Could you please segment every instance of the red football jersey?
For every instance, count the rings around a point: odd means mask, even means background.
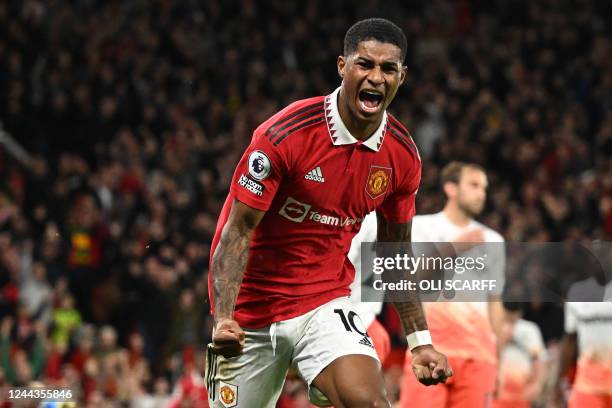
[[[341,119],[337,107],[338,89],[330,95],[297,101],[273,116],[258,127],[234,174],[230,191],[219,218],[211,252],[215,250],[234,199],[266,213],[254,232],[242,284],[238,296],[234,318],[243,327],[260,328],[275,322],[299,316],[335,298],[349,295],[349,286],[354,278],[354,269],[347,256],[353,236],[359,231],[361,220],[371,211],[378,208],[388,220],[397,223],[410,221],[415,213],[415,198],[421,177],[421,164],[417,149],[408,132],[395,118],[385,112],[379,128],[365,141],[359,141],[350,134]],[[208,290],[213,306],[212,291]]]

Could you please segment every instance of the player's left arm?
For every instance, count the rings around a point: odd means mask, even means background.
[[[400,302],[393,303],[399,315],[408,339],[409,347],[412,353],[412,364],[415,375],[423,385],[434,385],[444,381],[453,374],[445,355],[438,352],[433,347],[421,301],[418,296],[418,292],[407,291],[407,298]],[[388,221],[380,211],[377,215],[378,225],[377,242],[411,242],[411,222],[396,223]]]

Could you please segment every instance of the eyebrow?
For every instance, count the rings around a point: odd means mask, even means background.
[[[401,65],[400,61],[386,60],[382,62],[381,65],[386,66],[393,65],[395,68],[399,63],[400,67]],[[363,56],[359,56],[358,55],[357,60],[361,60],[365,62],[375,62],[371,58]]]

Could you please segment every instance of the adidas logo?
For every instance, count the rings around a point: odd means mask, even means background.
[[[359,342],[359,344],[367,346],[374,348],[373,344],[372,343],[367,337],[363,337]]]
[[[313,169],[306,174],[304,178],[308,180],[315,181],[315,182],[324,183],[325,181],[323,175],[319,166],[318,166],[314,169]]]

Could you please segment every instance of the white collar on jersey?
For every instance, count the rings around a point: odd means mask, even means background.
[[[339,86],[334,92],[326,96],[324,104],[327,127],[333,144],[336,145],[344,145],[357,143],[358,141],[347,129],[340,116],[338,108],[338,96],[341,88]],[[381,123],[377,129],[363,144],[372,150],[378,151],[382,145],[386,131],[387,123],[387,113],[385,110]]]

